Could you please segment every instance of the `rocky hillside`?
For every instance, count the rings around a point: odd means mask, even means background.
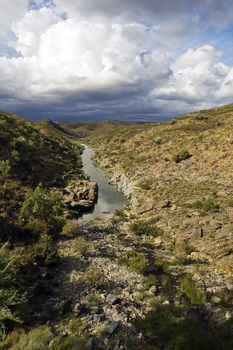
[[[125,214],[129,223],[128,230],[140,235],[141,239],[153,245],[155,250],[161,249],[164,264],[171,264],[170,268],[180,280],[184,275],[188,275],[196,289],[205,295],[205,302],[212,311],[216,309],[222,309],[222,319],[228,319],[232,317],[233,287],[233,235],[232,231],[233,211],[232,165],[233,157],[233,104],[213,109],[193,113],[164,123],[128,125],[119,125],[111,130],[102,129],[100,124],[96,134],[87,131],[86,138],[96,149],[96,162],[109,174],[112,183],[116,184],[129,198],[130,208]],[[150,221],[156,223],[150,235]],[[170,263],[173,255],[175,262]]]
[[[162,241],[168,249],[176,252],[181,250],[191,264],[188,268],[191,273],[193,265],[201,264],[200,271],[204,264],[205,277],[202,282],[201,276],[195,275],[199,282],[209,293],[217,293],[226,289],[232,292],[233,240],[232,228],[233,212],[232,164],[233,158],[233,105],[213,109],[190,114],[164,123],[139,125],[133,127],[122,126],[112,132],[104,132],[96,137],[92,134],[90,140],[97,150],[96,159],[106,170],[111,176],[111,181],[120,187],[130,199],[133,215],[137,218],[146,218],[157,217],[157,226],[163,230]]]
[[[37,123],[33,123],[20,117],[4,112],[0,112],[0,251],[0,349],[8,349],[12,347],[12,343],[2,344],[6,337],[11,331],[19,329],[18,338],[23,330],[28,327],[32,328],[44,321],[44,304],[51,293],[51,289],[48,278],[49,270],[59,263],[59,255],[57,247],[57,239],[69,215],[70,206],[87,207],[91,208],[96,200],[97,193],[93,190],[97,186],[89,181],[83,172],[81,158],[82,146],[62,128],[54,123],[46,120]],[[28,349],[26,345],[19,345],[18,349]],[[53,319],[51,314],[48,319]],[[76,186],[74,190],[73,186],[74,182]]]
[[[63,130],[66,124],[58,125],[48,120],[32,123],[18,117],[4,113],[0,113],[0,187],[1,210],[0,215],[0,350],[210,350],[229,350],[233,349],[232,266],[232,237],[231,224],[233,212],[233,190],[231,186],[231,157],[233,121],[233,107],[227,107],[193,114],[164,123],[154,124],[131,124],[112,122],[68,124],[68,132]],[[92,143],[96,149],[96,161],[128,198],[128,205],[111,216],[85,223],[70,217],[71,210],[85,210],[92,207],[97,195],[97,186],[89,180],[82,171],[80,141]]]

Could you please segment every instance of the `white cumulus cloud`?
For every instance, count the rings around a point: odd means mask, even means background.
[[[219,103],[231,102],[233,88],[233,67],[224,64],[223,53],[203,39],[193,48],[192,43],[200,31],[200,23],[205,28],[213,26],[212,17],[215,13],[219,27],[229,24],[233,6],[226,0],[221,2],[204,0],[194,2],[190,0],[173,2],[166,0],[162,2],[147,0],[143,4],[138,0],[133,1],[125,0],[79,0],[29,1],[17,0],[0,0],[0,10],[5,12],[5,18],[0,11],[1,24],[0,29],[0,49],[9,50],[7,54],[0,54],[0,94],[3,108],[17,111],[34,110],[36,114],[45,113],[54,115],[65,114],[74,115],[79,113],[83,115],[126,116],[133,114],[155,116],[178,114],[184,111],[207,107]]]

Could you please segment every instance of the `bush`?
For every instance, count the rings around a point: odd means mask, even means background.
[[[138,220],[136,221],[135,221],[131,224],[130,225],[130,230],[135,234],[140,236],[142,235],[153,236],[157,236],[163,233],[162,229],[158,228],[155,224],[154,226],[154,221],[150,221]]]
[[[164,277],[168,272],[169,274],[169,267],[174,264],[174,263],[157,257],[154,262],[154,267],[158,273],[163,275]]]
[[[181,279],[181,289],[184,294],[188,297],[192,304],[196,305],[203,304],[205,303],[206,299],[205,294],[198,289],[196,288],[195,284],[189,276],[186,276]]]
[[[154,143],[157,145],[161,145],[163,141],[161,138],[158,138],[154,140]]]
[[[24,202],[21,208],[21,217],[26,223],[31,222],[35,220],[40,220],[46,223],[51,234],[59,233],[62,228],[65,220],[64,214],[63,201],[61,193],[57,191],[53,190],[48,191],[40,185],[33,190],[29,190],[27,194]]]
[[[107,283],[107,281],[104,274],[101,269],[100,269],[97,267],[89,267],[83,274],[81,280],[88,288],[98,288],[105,287]]]
[[[73,242],[73,247],[75,254],[82,256],[85,256],[90,249],[91,249],[91,245],[85,238],[81,237],[77,237]]]
[[[78,336],[80,337],[75,336],[71,335],[73,336],[63,337],[57,337],[54,341],[50,347],[49,345],[49,350],[81,350],[85,349],[85,344],[87,343],[88,337],[84,335],[85,336]]]
[[[58,254],[57,247],[51,236],[45,234],[40,237],[40,238],[38,242],[33,245],[30,249],[31,259],[36,261],[41,265],[48,266],[54,264],[58,261],[59,257]]]
[[[13,150],[11,153],[11,158],[16,162],[18,162],[20,159],[19,152],[17,150]]]
[[[149,275],[145,277],[144,276],[142,283],[145,289],[148,290],[151,286],[155,285],[157,281],[155,276],[153,275]]]
[[[67,236],[69,237],[73,237],[74,235],[78,233],[79,226],[78,221],[78,220],[73,219],[75,220],[67,220],[65,225],[64,225],[62,233]]]
[[[174,156],[174,160],[177,164],[178,163],[191,157],[192,156],[188,151],[184,150],[183,150],[179,152]]]
[[[0,181],[1,179],[4,183],[10,176],[11,168],[9,160],[0,160]]]
[[[7,248],[7,244],[3,244],[0,249],[0,338],[4,339],[6,332],[7,325],[17,323],[21,323],[20,316],[14,311],[16,304],[18,306],[24,302],[24,297],[19,291],[16,283],[17,269],[16,256],[10,253],[9,249]]]
[[[149,180],[143,180],[145,181],[141,181],[139,184],[139,186],[142,190],[146,190],[147,191],[151,189],[152,187],[152,182]]]
[[[208,327],[206,320],[206,317],[200,317],[196,311],[196,313],[190,312],[181,308],[176,308],[172,305],[157,305],[156,309],[147,314],[144,319],[139,319],[136,323],[136,325],[138,332],[142,332],[146,338],[152,339],[159,339],[160,344],[160,348],[164,349],[183,350],[232,350],[233,346],[233,338],[230,324],[226,325],[223,323],[217,324],[213,327]]]
[[[45,221],[39,219],[35,219],[28,222],[24,227],[24,228],[26,232],[28,231],[34,236],[38,238],[39,237],[44,234],[47,234],[49,230],[48,226]]]
[[[144,255],[143,253],[138,253],[132,250],[131,250],[118,259],[118,263],[122,265],[124,265],[128,267],[134,272],[139,273],[143,273],[147,270],[148,266],[148,261]]]
[[[48,350],[49,348],[49,344],[53,338],[53,335],[49,327],[45,326],[44,326],[33,329],[29,333],[21,335],[17,344],[13,345],[13,347],[11,347],[11,350]]]
[[[196,201],[190,204],[185,205],[189,208],[197,209],[203,212],[204,214],[208,212],[211,213],[215,213],[219,212],[220,207],[219,206],[219,205],[212,200],[210,199],[203,201]]]
[[[201,121],[208,120],[208,117],[207,117],[203,115],[198,115],[194,118],[198,121]]]

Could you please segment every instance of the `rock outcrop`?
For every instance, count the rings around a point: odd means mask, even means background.
[[[64,201],[68,208],[73,209],[74,209],[81,212],[90,210],[90,209],[94,207],[95,203],[97,202],[98,192],[98,186],[95,182],[85,179],[75,179],[70,181],[64,190]]]

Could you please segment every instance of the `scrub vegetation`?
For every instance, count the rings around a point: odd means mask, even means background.
[[[185,350],[229,350],[233,348],[232,309],[233,244],[232,229],[233,211],[232,207],[233,189],[232,181],[233,145],[233,106],[229,105],[210,110],[202,111],[162,123],[127,123],[112,121],[85,123],[55,123],[45,119],[35,124],[5,111],[0,114],[0,350],[77,350],[85,349],[98,350],[123,349],[160,350],[164,349]],[[128,204],[112,216],[86,223],[80,221],[72,205],[88,201],[88,179],[83,172],[81,159],[82,143],[88,143],[96,148],[94,162],[103,168],[113,183],[125,192],[128,197]]]

